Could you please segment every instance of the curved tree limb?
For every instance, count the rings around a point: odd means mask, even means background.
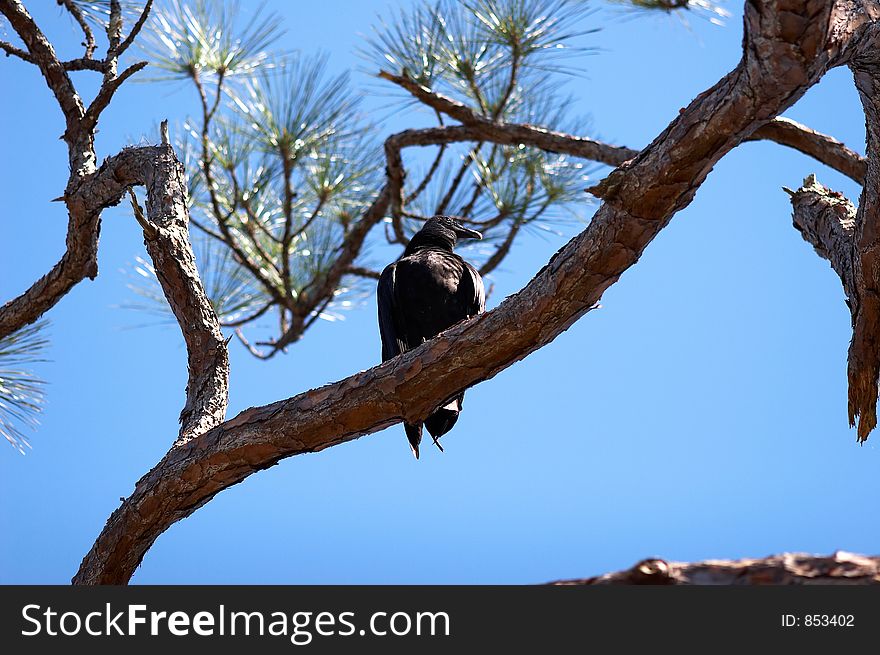
[[[0,339],[33,322],[52,307],[78,283],[86,277],[93,279],[97,276],[97,252],[100,221],[100,210],[94,210],[75,199],[68,200],[69,217],[65,253],[52,269],[33,284],[24,293],[0,306]]]
[[[815,131],[808,127],[786,117],[778,117],[755,131],[750,140],[769,140],[795,149],[846,175],[859,184],[865,184],[866,159],[850,149],[844,144],[831,137]]]
[[[814,176],[807,177],[802,188],[792,194],[795,225],[821,256],[829,260],[842,281],[852,316],[853,334],[848,355],[848,411],[850,426],[858,426],[857,439],[863,443],[877,424],[876,408],[880,375],[880,255],[877,250],[880,243],[880,37],[868,32],[851,51],[849,61],[865,112],[867,133],[867,154],[863,188],[858,209],[840,194],[829,190],[817,183]],[[860,17],[856,13],[854,23],[869,24],[866,15],[876,21],[880,11],[872,2]]]
[[[184,168],[177,159],[171,145],[157,146],[155,155],[143,169],[144,183],[147,188],[147,218],[152,229],[144,229],[145,244],[165,296],[181,328],[187,349],[189,375],[186,390],[186,403],[180,415],[181,426],[177,444],[185,443],[221,423],[225,417],[228,398],[229,365],[227,344],[222,335],[218,318],[205,292],[197,269],[188,231],[187,186]]]
[[[424,104],[474,129],[481,139],[499,143],[524,143],[552,152],[571,154],[583,158],[613,166],[617,166],[636,155],[638,151],[620,146],[615,146],[586,138],[549,130],[531,125],[503,123],[479,115],[464,104],[419,84],[406,75],[397,75],[381,70],[378,76],[400,86]],[[439,130],[444,128],[429,128]]]
[[[842,551],[838,551],[829,556],[819,556],[800,553],[787,553],[760,559],[724,560],[710,560],[693,563],[670,562],[660,559],[646,559],[627,570],[584,579],[562,580],[550,583],[554,585],[794,585],[828,584],[843,585],[880,585],[880,557],[859,555]]]
[[[164,143],[160,145],[127,148],[103,162],[99,170],[81,187],[80,194],[96,206],[104,207],[116,205],[131,186],[145,186],[147,193],[147,216],[136,216],[144,231],[144,242],[163,292],[180,326],[187,348],[189,374],[186,391],[186,403],[180,415],[181,426],[177,444],[182,444],[219,424],[225,416],[228,396],[229,363],[226,342],[221,333],[219,321],[201,282],[189,238],[186,176],[182,165],[178,160],[171,145]]]
[[[421,131],[425,139],[436,138],[440,144],[459,141],[480,140],[507,145],[525,144],[550,152],[570,155],[615,166],[635,156],[640,151],[529,125],[494,122],[474,112],[464,104],[420,85],[407,77],[382,71],[379,75],[407,90],[423,103],[461,122],[463,126],[450,126],[445,133],[443,128],[429,128]],[[755,131],[747,140],[769,140],[795,149],[837,170],[860,184],[864,183],[866,159],[836,140],[786,117],[776,117]]]
[[[173,523],[191,514],[222,490],[290,455],[319,451],[379,430],[402,420],[420,420],[445,399],[495,374],[550,342],[590,310],[679,210],[687,206],[717,160],[794,102],[831,66],[846,63],[844,52],[855,32],[847,13],[854,3],[829,4],[812,0],[749,0],[746,4],[744,54],[737,68],[695,99],[652,144],[609,176],[604,185],[605,200],[586,230],[566,244],[528,284],[494,310],[462,322],[410,352],[341,381],[262,407],[252,408],[196,438],[172,448],[160,462],[138,482],[132,495],[113,513],[72,581],[77,584],[126,583],[155,539]]]

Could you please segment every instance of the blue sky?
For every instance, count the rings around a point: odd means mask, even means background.
[[[790,206],[781,186],[796,187],[809,172],[855,200],[857,185],[802,155],[771,143],[747,143],[723,158],[696,196],[593,311],[547,347],[469,392],[465,411],[441,454],[431,449],[414,462],[399,426],[317,454],[290,458],[228,490],[158,539],[132,580],[136,583],[528,583],[603,573],[651,556],[680,560],[761,556],[784,551],[878,551],[879,434],[860,447],[846,421],[846,357],[851,325],[839,280],[791,226]],[[185,352],[176,326],[132,327],[150,320],[115,306],[133,299],[121,270],[143,253],[142,236],[130,213],[122,207],[105,211],[97,280],[80,284],[47,315],[52,319],[50,361],[39,370],[49,380],[48,405],[27,456],[0,447],[0,583],[66,583],[111,512],[174,441],[186,378]],[[633,147],[645,146],[694,97],[734,67],[741,53],[740,3],[727,3],[734,16],[724,28],[693,18],[689,27],[663,14],[629,19],[618,11],[602,11],[587,21],[604,29],[582,40],[601,52],[579,60],[585,73],[570,84],[580,112],[592,115],[593,136]],[[0,61],[0,80],[8,92],[0,106],[0,298],[10,299],[47,271],[63,252],[66,215],[56,202],[68,176],[61,115],[35,68],[6,57]],[[233,345],[229,416],[373,366],[380,356],[373,299],[338,323],[319,323],[287,355],[261,363]],[[364,67],[353,51],[389,1],[269,2],[289,29],[282,45],[306,52],[327,51],[333,71]],[[152,131],[161,118],[181,118],[194,107],[189,89],[127,83],[102,119],[98,141],[99,158]],[[834,70],[786,115],[834,136],[863,153],[864,121],[848,70]],[[522,286],[565,240],[527,237],[495,275],[491,307]],[[54,3],[31,3],[35,17],[65,54],[74,52],[76,34]],[[384,121],[384,134],[422,123],[425,117],[402,112]],[[353,78],[363,89],[376,84],[360,71]],[[383,106],[388,99],[370,97],[366,107]]]

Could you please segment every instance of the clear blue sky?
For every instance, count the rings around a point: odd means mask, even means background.
[[[132,580],[136,583],[531,583],[621,569],[648,555],[679,560],[760,556],[783,551],[880,551],[875,499],[880,498],[880,433],[860,448],[847,424],[845,374],[850,322],[839,280],[791,226],[790,205],[780,186],[796,187],[809,172],[855,200],[859,191],[852,182],[795,152],[771,143],[748,143],[723,159],[687,207],[591,313],[547,347],[469,392],[465,410],[442,455],[431,448],[416,463],[399,426],[314,455],[295,457],[224,492],[159,538]],[[121,270],[143,251],[142,236],[129,211],[119,207],[104,214],[98,279],[81,283],[51,311],[51,361],[39,370],[50,381],[48,405],[28,456],[0,447],[0,583],[66,583],[110,514],[174,441],[186,378],[185,353],[176,325],[130,329],[151,319],[115,306],[133,299]],[[730,70],[741,55],[740,1],[726,28],[693,19],[689,28],[664,15],[627,20],[606,10],[589,19],[604,30],[584,40],[602,51],[584,60],[584,76],[572,85],[579,111],[593,115],[594,136],[633,147],[648,144],[692,98]],[[0,150],[0,299],[10,299],[47,271],[63,251],[66,215],[56,202],[68,176],[60,112],[35,68],[3,57]],[[377,363],[379,350],[373,300],[340,323],[320,323],[285,356],[261,363],[233,345],[229,416],[348,375]],[[387,0],[316,3],[269,2],[289,28],[284,44],[307,53],[324,49],[335,71],[363,65],[353,52]],[[99,158],[148,133],[164,117],[180,118],[194,107],[190,91],[127,83],[100,122]],[[849,73],[836,69],[787,114],[863,152],[864,122]],[[565,240],[524,239],[494,278],[493,306],[526,282]],[[76,34],[55,3],[27,3],[63,53],[73,54]],[[422,117],[399,113],[382,125],[386,134],[422,122]],[[354,80],[364,87],[375,84],[359,72]]]

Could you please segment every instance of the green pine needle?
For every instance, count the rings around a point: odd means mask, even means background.
[[[49,344],[44,332],[49,322],[43,320],[25,327],[0,340],[0,435],[21,453],[25,454],[25,448],[31,447],[25,432],[35,429],[39,423],[38,416],[44,405],[45,399],[44,392],[45,382],[33,373],[31,369],[33,364],[44,362],[44,353]]]
[[[191,3],[180,0],[169,0],[151,11],[149,27],[139,40],[140,47],[149,58],[151,65],[164,72],[153,80],[183,80],[198,76],[206,81],[215,81],[219,75],[225,78],[252,74],[255,70],[267,67],[267,51],[284,33],[275,14],[266,14],[259,9],[247,20],[243,17],[248,13],[238,1],[225,2],[221,0],[197,0]]]

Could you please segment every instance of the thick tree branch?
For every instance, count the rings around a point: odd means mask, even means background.
[[[800,553],[787,553],[760,559],[726,560],[710,560],[693,563],[670,562],[660,559],[645,559],[627,570],[584,579],[562,580],[550,583],[556,585],[812,585],[818,584],[853,585],[880,585],[880,557],[873,557],[838,551],[829,556],[818,556]]]
[[[829,261],[833,269],[841,279],[848,303],[852,310],[858,298],[855,279],[856,275],[856,257],[854,247],[854,237],[856,221],[856,209],[851,202],[841,194],[830,190],[817,182],[815,175],[810,175],[799,190],[790,193],[793,210],[793,224],[807,242],[811,244],[819,256]]]
[[[608,178],[604,202],[586,230],[563,247],[523,290],[506,299],[498,308],[458,324],[414,350],[336,383],[263,407],[250,409],[191,441],[173,448],[136,486],[132,495],[113,513],[73,580],[79,584],[120,583],[127,582],[153,541],[173,523],[192,513],[220,491],[288,456],[320,450],[379,430],[402,420],[417,421],[431,412],[440,401],[492,376],[553,340],[593,307],[677,212],[687,205],[718,159],[798,99],[830,66],[845,62],[840,51],[852,34],[846,25],[837,30],[838,8],[813,0],[786,0],[784,11],[775,0],[749,0],[746,5],[744,57],[736,69],[694,100],[652,144]]]
[[[47,274],[43,276],[21,295],[5,303],[0,309],[0,339],[35,321],[59,301],[74,286],[86,277],[94,279],[97,274],[97,254],[100,219],[100,210],[85,203],[77,196],[66,200],[69,214],[69,220],[66,241],[66,252]]]
[[[850,425],[858,424],[858,439],[864,441],[877,424],[876,406],[878,398],[878,380],[880,376],[880,249],[880,154],[880,44],[875,42],[869,58],[858,58],[851,65],[866,117],[868,162],[866,180],[860,199],[856,220],[855,242],[857,261],[855,281],[858,301],[850,300],[854,310],[853,340],[850,344],[848,366],[849,392],[848,406]]]
[[[169,144],[125,149],[103,163],[100,169],[79,187],[76,198],[68,200],[69,206],[83,207],[75,212],[97,219],[104,208],[117,204],[132,185],[144,185],[147,190],[147,216],[138,218],[144,230],[145,244],[166,298],[179,323],[187,348],[189,377],[186,392],[186,403],[180,415],[181,427],[177,443],[182,444],[219,424],[225,416],[228,390],[228,356],[218,319],[206,295],[199,277],[189,239],[185,173]],[[44,285],[30,301],[37,306],[50,294],[44,293],[49,285],[62,283],[47,276],[37,283]],[[69,244],[65,257],[93,251],[98,244]],[[23,311],[34,311],[25,304]]]
[[[866,159],[850,149],[844,144],[829,136],[824,135],[790,119],[783,117],[778,117],[755,131],[751,140],[769,140],[793,148],[842,173],[860,184],[865,184]]]
[[[187,348],[189,376],[186,391],[186,403],[180,415],[181,426],[177,444],[185,443],[221,423],[225,416],[228,396],[229,363],[226,342],[221,334],[219,321],[202,285],[189,239],[186,178],[182,164],[178,161],[171,145],[157,146],[155,155],[143,169],[145,185],[147,189],[147,218],[153,229],[144,229],[145,244],[165,296],[180,326]]]
[[[147,191],[147,214],[139,219],[144,231],[145,245],[163,292],[180,326],[187,348],[189,376],[186,391],[186,402],[180,416],[181,427],[177,443],[181,444],[218,425],[224,418],[227,404],[229,367],[226,343],[221,333],[219,321],[206,295],[197,270],[188,232],[187,188],[185,173],[171,146],[166,144],[128,148],[103,162],[102,166],[80,189],[80,197],[94,207],[103,208],[117,204],[131,186],[145,186]]]

